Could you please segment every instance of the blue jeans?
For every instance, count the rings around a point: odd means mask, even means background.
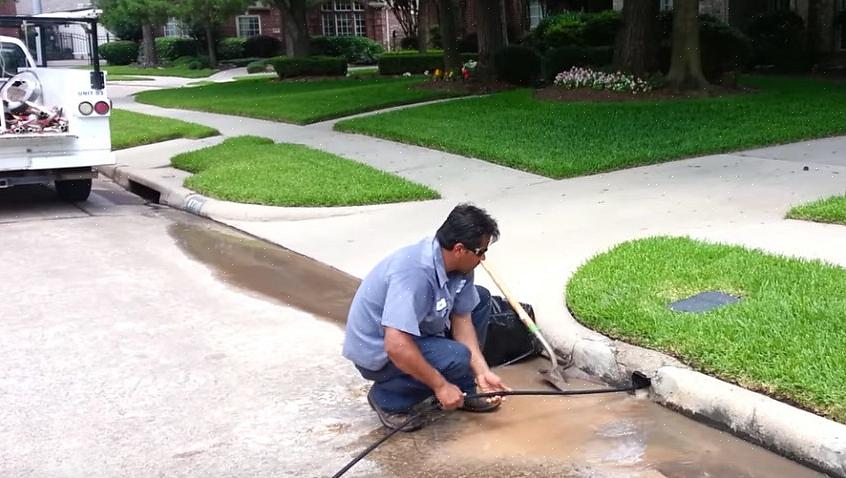
[[[432,395],[433,391],[429,387],[402,371],[389,361],[387,365],[376,372],[356,366],[363,377],[374,382],[371,391],[373,399],[379,407],[388,412],[407,412],[416,404]],[[448,382],[453,383],[466,393],[475,393],[475,378],[470,365],[470,351],[465,345],[448,337],[430,336],[413,338],[427,362],[440,372]],[[481,350],[484,346],[491,311],[490,294],[487,289],[477,286],[480,302],[472,312],[471,316]]]

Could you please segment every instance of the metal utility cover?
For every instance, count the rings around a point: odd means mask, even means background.
[[[671,303],[668,306],[671,310],[683,312],[706,312],[733,303],[738,302],[740,298],[717,291],[706,291],[679,301]]]

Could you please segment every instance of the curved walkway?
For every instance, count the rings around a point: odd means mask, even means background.
[[[440,190],[444,200],[355,208],[278,208],[235,204],[205,199],[180,187],[184,173],[168,168],[170,154],[206,145],[201,141],[171,142],[159,149],[155,164],[149,164],[149,146],[117,152],[119,166],[107,172],[124,184],[131,178],[171,196],[170,204],[204,215],[361,277],[386,253],[433,232],[453,206],[459,201],[472,201],[488,210],[499,222],[503,236],[487,257],[520,300],[534,304],[540,326],[561,353],[572,356],[576,365],[611,382],[624,382],[632,370],[644,370],[654,378],[653,399],[716,424],[835,476],[846,476],[846,426],[817,416],[692,371],[668,357],[608,339],[577,324],[561,299],[567,278],[587,259],[623,241],[655,235],[682,235],[755,247],[787,255],[820,259],[846,266],[846,227],[783,220],[784,213],[794,204],[844,192],[846,180],[845,138],[833,138],[738,153],[701,157],[565,180],[553,180],[461,156],[332,130],[332,122],[303,126],[189,111],[170,110],[134,103],[126,94],[139,88],[121,86],[114,99],[116,107],[191,121],[217,128],[226,136],[248,134],[268,137],[281,142],[301,143],[385,170]],[[479,283],[495,289],[483,272],[477,273]]]

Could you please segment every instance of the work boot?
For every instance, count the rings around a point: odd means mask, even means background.
[[[405,422],[411,418],[413,414],[405,413],[390,412],[379,407],[372,395],[374,390],[371,388],[367,395],[368,402],[370,406],[376,413],[379,419],[384,426],[392,430],[398,429]],[[401,429],[404,432],[411,432],[416,431],[422,428],[424,423],[420,415],[418,415]]]
[[[465,411],[476,413],[486,413],[494,411],[500,407],[502,401],[494,402],[489,402],[487,398],[479,397],[473,397],[469,398],[465,398],[463,405],[458,409]]]

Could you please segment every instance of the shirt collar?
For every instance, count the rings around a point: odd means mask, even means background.
[[[444,287],[448,280],[447,273],[445,269],[445,265],[441,246],[436,237],[432,239],[432,252],[434,261],[434,265],[438,281],[440,287]]]

